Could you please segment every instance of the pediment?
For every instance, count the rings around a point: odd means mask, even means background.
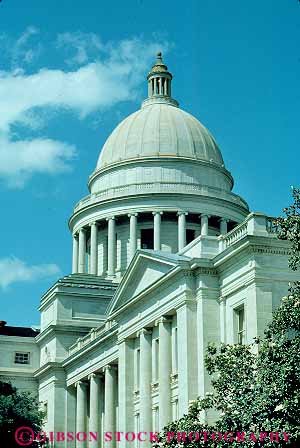
[[[110,314],[117,309],[129,302],[141,293],[156,283],[179,265],[182,261],[186,262],[187,258],[185,257],[178,257],[170,255],[161,254],[161,252],[145,251],[138,251],[131,263],[117,290],[108,312]]]

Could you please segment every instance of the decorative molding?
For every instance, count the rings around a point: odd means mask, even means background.
[[[95,285],[79,283],[73,283],[65,282],[62,280],[58,280],[58,284],[61,286],[68,287],[72,287],[90,289],[111,290],[115,290],[115,287],[100,285]]]
[[[249,249],[249,252],[252,253],[260,254],[261,253],[265,253],[275,255],[281,255],[285,256],[290,254],[290,250],[288,248],[278,247],[272,247],[265,245],[255,246],[257,245],[251,245]]]
[[[170,375],[171,386],[177,385],[178,381],[178,372],[175,372]]]
[[[157,381],[153,382],[151,384],[151,389],[152,393],[154,393],[158,391],[159,386],[159,382]]]
[[[217,276],[218,274],[218,270],[215,268],[211,267],[197,267],[194,272],[196,271],[196,275],[212,275]]]

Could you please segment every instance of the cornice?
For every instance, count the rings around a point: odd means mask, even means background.
[[[39,378],[43,376],[50,371],[54,372],[56,371],[60,371],[64,372],[64,368],[63,368],[61,363],[55,362],[47,362],[47,363],[41,366],[40,368],[35,371],[34,376],[35,378]]]
[[[110,203],[116,207],[119,203],[121,204],[128,200],[132,202],[133,208],[134,206],[134,199],[138,198],[139,200],[149,198],[149,195],[155,194],[156,198],[165,199],[167,200],[173,196],[182,201],[195,198],[195,195],[201,199],[201,206],[188,210],[189,213],[201,213],[203,205],[212,203],[223,208],[228,208],[246,217],[249,214],[248,205],[237,202],[239,201],[243,202],[243,200],[232,192],[228,193],[228,199],[218,197],[217,192],[213,194],[201,193],[195,189],[183,192],[181,187],[180,191],[167,191],[153,192],[150,188],[148,192],[141,191],[121,196],[104,198],[100,197],[92,203],[88,201],[79,208],[80,201],[75,206],[74,211],[68,221],[69,229],[77,232],[78,229],[75,228],[75,224],[82,214],[88,213],[92,213],[94,209],[99,210],[99,204],[103,206],[103,211],[99,217],[94,217],[93,220],[104,220],[106,217],[105,206]],[[132,213],[152,212],[151,206],[143,205],[145,206],[137,205],[132,211]],[[128,214],[128,207],[120,212],[114,212],[116,217]],[[178,209],[164,205],[164,211],[169,212],[178,211]],[[86,219],[81,225],[89,225],[90,220],[87,216]],[[235,197],[239,198],[234,200]]]

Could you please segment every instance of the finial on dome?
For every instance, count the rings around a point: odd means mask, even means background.
[[[157,59],[156,64],[162,64],[163,62],[162,57],[162,53],[159,51],[157,54]]]
[[[171,86],[172,74],[168,71],[168,67],[164,63],[162,57],[162,52],[160,51],[156,54],[157,58],[156,61],[147,77],[148,81],[148,94],[149,98],[159,97],[162,98],[171,97]]]

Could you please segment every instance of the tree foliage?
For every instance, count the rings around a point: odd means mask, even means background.
[[[290,287],[288,295],[283,297],[280,305],[273,315],[273,319],[267,327],[263,338],[257,338],[252,345],[208,345],[205,360],[206,368],[211,377],[212,392],[207,394],[205,398],[199,398],[191,403],[188,414],[179,420],[171,423],[160,433],[156,446],[187,447],[203,446],[210,447],[232,447],[239,446],[252,447],[276,447],[300,447],[300,285],[298,281]],[[300,265],[300,190],[293,190],[294,204],[284,210],[286,217],[278,218],[274,221],[279,233],[278,237],[291,242],[290,267],[295,271]],[[217,421],[212,424],[203,424],[203,413],[212,409],[218,413]],[[196,440],[197,432],[200,440]]]
[[[9,448],[17,447],[21,446],[15,441],[15,433],[18,428],[23,427],[31,427],[35,434],[41,429],[42,424],[44,417],[44,413],[39,410],[39,404],[36,398],[28,392],[18,392],[16,388],[9,383],[0,381],[0,441],[2,447]],[[36,445],[32,444],[33,448]]]

